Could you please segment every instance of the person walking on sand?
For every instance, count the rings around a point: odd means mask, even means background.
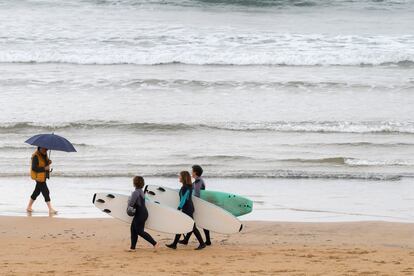
[[[37,197],[38,197],[41,192],[49,209],[49,214],[55,214],[58,212],[52,208],[50,197],[50,193],[46,183],[46,179],[50,178],[50,164],[53,162],[48,158],[47,153],[48,149],[46,148],[38,147],[36,151],[33,154],[31,160],[32,160],[31,165],[31,178],[36,181],[36,185],[34,190],[30,198],[27,208],[26,207],[27,212],[31,213],[33,211],[32,206]]]
[[[193,184],[194,196],[199,197],[200,197],[200,191],[206,189],[206,186],[204,181],[202,177],[203,171],[202,167],[198,165],[193,165],[192,168],[192,176],[195,180]],[[205,235],[206,240],[205,243],[208,247],[209,246],[211,245],[210,232],[209,230],[205,229],[203,229]],[[179,241],[180,245],[181,244],[187,245],[192,234],[192,231],[184,236],[184,239]]]
[[[145,223],[148,217],[148,212],[145,203],[145,197],[144,193],[141,189],[145,186],[144,178],[140,176],[135,176],[133,179],[133,184],[135,188],[135,191],[133,191],[130,198],[128,202],[128,207],[127,211],[128,215],[133,216],[133,218],[130,229],[131,231],[131,245],[128,251],[132,252],[136,251],[136,245],[138,240],[138,236],[140,236],[150,243],[156,248],[158,247],[157,242],[153,239],[151,235],[147,233],[144,229]]]
[[[188,171],[182,171],[179,176],[179,181],[183,184],[179,192],[180,199],[180,203],[177,210],[182,210],[182,212],[193,218],[194,206],[192,200],[192,193],[193,189],[190,175]],[[193,231],[195,235],[199,242],[199,246],[195,250],[200,250],[206,247],[201,235],[195,224],[193,225]],[[166,245],[168,247],[173,249],[177,249],[177,244],[182,234],[177,234],[174,239],[173,243]]]

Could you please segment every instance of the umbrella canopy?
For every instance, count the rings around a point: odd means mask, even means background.
[[[56,135],[52,133],[53,134],[39,134],[32,137],[25,141],[25,143],[26,143],[51,150],[55,150],[67,152],[76,152],[76,150],[72,144],[66,139],[58,135]]]

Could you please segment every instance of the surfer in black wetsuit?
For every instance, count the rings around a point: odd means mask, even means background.
[[[192,200],[192,193],[193,189],[190,175],[188,171],[182,171],[179,177],[179,181],[183,184],[179,192],[180,199],[180,203],[177,210],[182,210],[182,212],[193,218],[194,206]],[[193,232],[199,241],[199,245],[195,250],[200,250],[206,247],[201,235],[195,224],[194,224],[192,233]],[[173,249],[177,249],[177,244],[182,234],[177,234],[174,239],[173,243],[165,245],[168,247]]]
[[[133,214],[129,212],[131,212],[135,208],[135,212],[133,220],[131,224],[131,245],[128,251],[133,252],[136,250],[136,245],[138,240],[138,236],[140,236],[150,243],[156,248],[158,246],[156,241],[152,237],[151,235],[144,231],[145,223],[148,217],[148,213],[147,209],[145,205],[145,197],[144,193],[142,189],[144,185],[144,178],[140,176],[136,176],[133,178],[133,182],[135,189],[134,193],[133,191],[128,202],[128,214]]]
[[[193,165],[192,168],[192,176],[195,180],[193,184],[193,191],[194,196],[199,197],[200,197],[200,191],[206,189],[206,186],[204,181],[201,177],[203,170],[201,166],[197,165]],[[209,230],[205,229],[203,229],[205,235],[206,240],[205,243],[208,247],[209,246],[211,245],[210,232]],[[184,239],[179,241],[180,245],[181,244],[187,245],[192,234],[192,231],[184,236]]]

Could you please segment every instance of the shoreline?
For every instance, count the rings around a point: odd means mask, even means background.
[[[319,224],[360,224],[368,223],[391,224],[414,225],[414,222],[395,221],[377,220],[365,220],[343,221],[295,221],[271,220],[249,219],[243,219],[243,216],[237,217],[243,224],[245,223],[262,224],[260,223],[281,224],[304,224],[308,225]],[[83,221],[92,220],[114,220],[123,223],[122,221],[112,217],[106,214],[102,217],[75,217],[65,216],[61,217],[60,213],[52,215],[49,215],[46,210],[42,211],[34,212],[30,215],[29,214],[23,215],[18,215],[14,214],[12,215],[8,215],[0,214],[0,220],[3,218],[14,218],[18,219],[25,218],[47,218],[59,220],[85,220]]]
[[[244,221],[258,220],[262,221],[323,222],[369,221],[414,222],[413,211],[414,187],[409,179],[402,180],[398,182],[379,182],[334,180],[330,181],[310,180],[258,179],[254,180],[246,179],[226,179],[206,178],[208,190],[223,191],[239,195],[249,198],[254,201],[253,212],[240,217]],[[97,192],[111,192],[128,195],[132,192],[131,178],[124,177],[107,180],[92,178],[87,180],[76,178],[61,178],[57,177],[49,180],[48,185],[53,206],[59,213],[57,217],[80,218],[102,218],[108,216],[96,208],[92,203],[93,194]],[[26,216],[25,208],[34,188],[33,183],[27,177],[3,178],[0,184],[1,193],[0,197],[0,215],[14,216]],[[158,185],[177,189],[177,178],[146,178],[147,184]],[[41,194],[33,207],[35,211],[32,216],[47,215],[47,207]]]
[[[129,247],[129,225],[113,219],[78,219],[39,217],[16,217],[0,216],[0,247],[6,249],[0,252],[0,274],[5,275],[88,275],[143,275],[148,273],[159,275],[192,275],[196,274],[209,275],[334,275],[414,275],[414,240],[411,235],[414,231],[414,224],[389,222],[327,222],[321,223],[250,221],[244,221],[244,231],[233,235],[212,234],[213,245],[199,252],[192,250],[198,245],[193,238],[188,246],[181,246],[175,251],[163,246],[173,239],[173,235],[148,231],[161,245],[156,251],[139,237],[137,252],[129,253],[123,251]]]

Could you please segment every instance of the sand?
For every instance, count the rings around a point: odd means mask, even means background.
[[[0,217],[0,275],[165,275],[414,275],[414,224],[389,223],[383,222],[327,223],[295,223],[247,221],[241,233],[232,236],[213,234],[213,246],[201,251],[192,250],[198,245],[194,240],[187,246],[181,246],[175,251],[163,246],[172,240],[172,236],[149,231],[159,242],[160,248],[156,250],[140,238],[137,252],[130,253],[125,251],[129,246],[129,225],[113,219],[65,219],[54,217]]]

